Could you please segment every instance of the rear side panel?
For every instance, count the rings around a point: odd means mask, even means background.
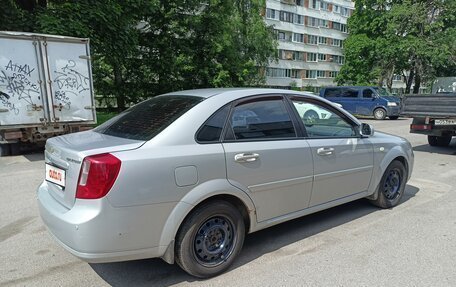
[[[92,122],[95,120],[95,112],[93,98],[92,78],[90,64],[90,57],[88,43],[86,39],[79,42],[60,42],[48,41],[42,43],[44,55],[45,67],[48,78],[48,88],[50,92],[50,101],[51,121],[56,122],[79,122],[83,121]]]
[[[46,108],[44,84],[42,70],[40,67],[40,62],[38,42],[31,38],[9,37],[5,35],[0,35],[0,126],[22,125],[39,124],[46,121],[47,117]]]

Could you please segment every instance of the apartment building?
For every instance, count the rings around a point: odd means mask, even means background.
[[[344,62],[343,49],[344,41],[347,37],[347,18],[352,15],[354,8],[354,2],[347,0],[266,0],[265,22],[273,27],[279,42],[278,61],[272,61],[266,71],[266,84],[271,87],[292,88],[290,87],[304,88],[313,87],[314,91],[318,91],[321,86],[335,85],[334,80]]]

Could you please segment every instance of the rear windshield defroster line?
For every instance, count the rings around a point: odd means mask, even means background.
[[[186,112],[205,99],[201,97],[191,96],[159,96],[140,103],[123,112],[114,118],[94,129],[94,131],[100,133],[117,137],[143,141],[150,140]]]

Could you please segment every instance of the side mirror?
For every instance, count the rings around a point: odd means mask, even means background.
[[[364,123],[363,122],[361,126],[361,130],[360,132],[362,136],[373,136],[374,134],[374,127],[372,125]]]

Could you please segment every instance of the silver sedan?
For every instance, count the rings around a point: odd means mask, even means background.
[[[93,130],[52,138],[47,141],[45,155],[45,179],[37,191],[39,208],[43,221],[57,241],[72,254],[88,262],[108,262],[160,257],[170,264],[176,262],[189,274],[202,278],[213,276],[225,271],[241,251],[245,235],[289,220],[361,198],[366,198],[381,208],[391,208],[400,202],[407,181],[411,175],[414,161],[411,145],[405,139],[377,132],[370,125],[364,124],[339,107],[320,97],[296,91],[268,89],[206,89],[176,92],[152,98],[134,106]],[[325,117],[307,117],[304,112],[310,109],[325,113]]]

